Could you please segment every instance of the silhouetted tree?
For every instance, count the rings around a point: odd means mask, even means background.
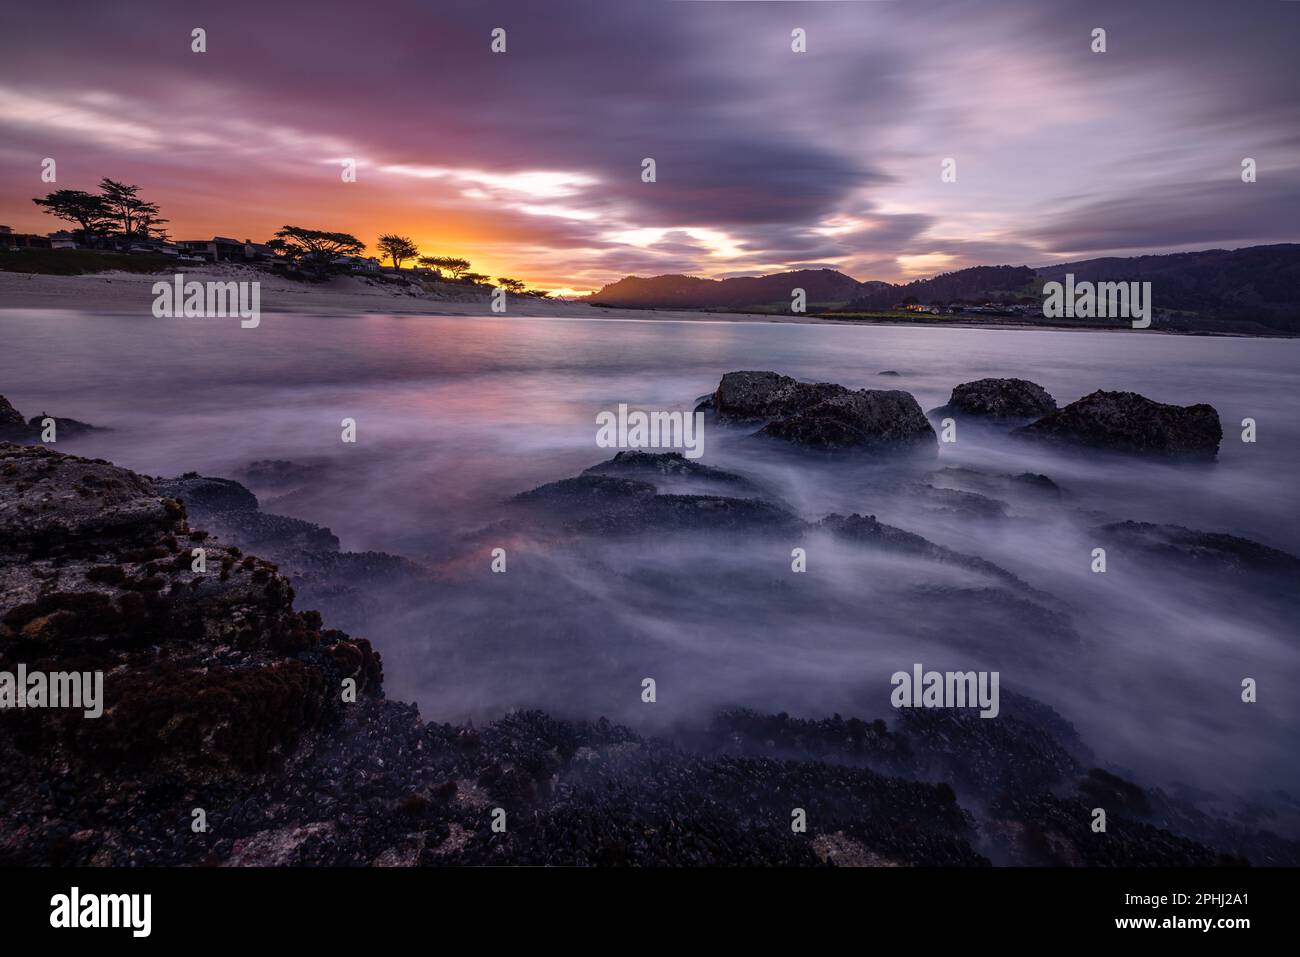
[[[461,279],[470,268],[471,264],[468,260],[461,258],[448,256],[428,257],[428,264],[448,273],[455,279]]]
[[[504,277],[497,277],[497,283],[501,287],[512,293],[521,294],[525,287],[525,283],[515,279]]]
[[[87,241],[94,236],[104,234],[112,225],[110,211],[103,198],[80,190],[62,189],[50,193],[44,198],[34,198],[33,202],[55,217],[78,225],[81,240]]]
[[[418,248],[410,238],[391,234],[380,235],[377,247],[379,253],[390,258],[395,269],[400,269],[402,262],[408,259],[415,259],[419,254]]]
[[[340,256],[356,256],[364,251],[366,245],[351,234],[308,229],[294,226],[283,226],[267,245],[284,259],[310,271],[318,278],[322,278],[328,273],[333,259]]]
[[[465,281],[477,285],[481,284],[485,281],[490,279],[489,275],[477,273],[465,273],[461,278]]]
[[[108,209],[110,214],[116,221],[123,237],[128,240],[142,231],[146,237],[150,234],[141,227],[142,221],[147,223],[160,222],[156,218],[159,208],[157,204],[144,201],[138,197],[139,187],[135,185],[130,185],[104,178],[99,184],[103,201]]]

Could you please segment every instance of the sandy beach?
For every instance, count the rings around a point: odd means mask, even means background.
[[[186,281],[260,281],[262,312],[315,315],[406,314],[423,315],[475,315],[490,312],[489,294],[466,287],[443,283],[399,283],[346,275],[321,283],[297,282],[246,267],[226,266],[185,271]],[[114,272],[77,276],[0,272],[0,309],[92,310],[104,314],[150,314],[153,298],[153,283],[170,279],[172,275]],[[509,295],[507,315],[535,317],[652,320],[739,321],[826,323],[833,321],[809,316],[778,316],[757,314],[603,308],[572,301],[552,301]]]
[[[260,281],[260,311],[266,313],[336,316],[375,314],[382,315],[469,316],[490,314],[489,294],[452,283],[402,283],[356,276],[340,276],[321,283],[294,281],[245,266],[223,265],[185,271],[185,281]],[[837,319],[808,315],[660,309],[610,308],[569,300],[540,300],[533,297],[509,295],[507,317],[600,319],[633,321],[740,322],[829,325],[1041,330],[1076,332],[1132,332],[1127,327],[1107,328],[1073,322],[1039,323],[990,317],[977,320],[946,317],[909,322],[895,317],[875,319]],[[154,283],[171,279],[173,274],[143,274],[113,271],[79,276],[0,272],[0,310],[90,311],[101,314],[151,314]],[[1147,335],[1179,334],[1171,330],[1145,329]],[[1212,334],[1232,336],[1232,331]]]

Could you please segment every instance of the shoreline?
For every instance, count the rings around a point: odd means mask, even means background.
[[[491,313],[487,297],[444,284],[436,292],[412,282],[404,289],[394,283],[344,275],[317,285],[291,280],[248,267],[229,266],[190,271],[186,275],[197,281],[258,281],[261,285],[261,313],[348,317],[369,315],[510,318],[541,318],[654,322],[767,323],[869,327],[1123,333],[1136,332],[1155,335],[1290,340],[1300,337],[1277,332],[1148,329],[1136,330],[1126,327],[1084,326],[999,320],[925,320],[838,318],[813,314],[804,315],[598,306],[583,302],[539,300],[511,295],[506,314]],[[164,274],[113,272],[70,276],[0,271],[0,313],[19,311],[89,311],[109,315],[138,315],[151,317],[152,287]]]

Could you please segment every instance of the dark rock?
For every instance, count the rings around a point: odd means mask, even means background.
[[[19,443],[39,442],[45,427],[44,422],[47,417],[54,420],[56,440],[74,437],[90,432],[103,430],[75,419],[48,416],[46,412],[26,419],[14,408],[4,396],[0,396],[0,441],[9,441]]]
[[[913,449],[934,452],[937,448],[937,437],[915,400],[909,393],[901,391],[862,390],[836,395],[768,424],[757,434],[784,440],[808,448],[830,450],[858,450]]]
[[[1214,459],[1223,434],[1217,411],[1207,404],[1176,406],[1159,403],[1136,393],[1097,391],[1013,433],[1027,438],[1046,439],[1123,452],[1198,459]]]
[[[832,513],[813,527],[827,531],[843,540],[884,550],[966,568],[1013,585],[1026,592],[1033,593],[1033,589],[1015,575],[991,562],[974,556],[966,555],[936,544],[921,536],[880,522],[872,515],[855,515],[845,516]]]
[[[931,483],[940,488],[955,487],[959,490],[976,492],[981,494],[1005,496],[1014,498],[1059,499],[1062,493],[1060,487],[1046,475],[1031,473],[1010,474],[990,473],[967,467],[948,466],[928,473]]]
[[[1037,418],[1057,410],[1057,405],[1054,398],[1042,387],[1030,381],[1017,378],[986,378],[960,384],[953,389],[948,404],[930,412],[931,416],[957,414],[1004,419],[1018,419]]]
[[[700,406],[713,412],[719,421],[737,423],[770,421],[756,434],[783,440],[804,447],[827,450],[937,449],[937,437],[911,394],[894,390],[853,390],[831,383],[805,383],[767,370],[725,373],[711,401]]]
[[[1107,814],[1107,830],[1103,836],[1091,831],[1093,803],[1084,800],[1061,798],[1040,792],[1020,793],[1005,792],[989,806],[988,833],[1008,848],[1010,865],[1101,867],[1161,866],[1166,867],[1209,867],[1243,863],[1206,846],[1121,814]]]
[[[50,418],[54,422],[56,439],[64,439],[103,430],[97,427],[75,419],[49,416],[45,413],[41,413],[28,420],[28,429],[33,438],[39,439],[45,428],[45,419]]]
[[[1078,790],[1081,797],[1095,806],[1102,806],[1110,811],[1117,810],[1139,817],[1147,817],[1151,811],[1151,805],[1144,791],[1135,784],[1099,768],[1091,768],[1079,783]]]
[[[4,396],[0,394],[0,429],[26,429],[26,420],[10,403]]]
[[[122,546],[148,540],[162,534],[182,511],[177,507],[169,508],[148,479],[104,461],[65,456],[45,448],[0,444],[0,478],[5,507],[0,508],[0,540],[41,553],[60,547],[86,547],[89,551],[107,544]]]
[[[342,706],[338,689],[342,677],[354,677],[362,694],[377,694],[382,675],[378,658],[367,642],[323,630],[319,614],[294,611],[292,588],[270,563],[205,540],[207,571],[194,572],[189,548],[199,533],[189,527],[183,508],[161,494],[151,480],[104,462],[63,455],[43,447],[0,446],[0,519],[5,525],[0,552],[0,669],[11,671],[20,662],[41,669],[104,672],[104,715],[90,720],[73,708],[38,717],[22,710],[0,714],[0,765],[14,767],[57,766],[85,800],[104,803],[109,795],[139,787],[202,787],[266,771],[336,719]]]
[[[1253,862],[1296,864],[1300,846],[1269,833],[1214,819],[1156,792],[1087,766],[1073,726],[1049,708],[1003,688],[998,719],[934,709],[901,711],[894,722],[730,712],[703,729],[652,739],[606,721],[563,721],[535,711],[515,712],[477,728],[424,722],[414,707],[383,699],[381,661],[365,641],[325,628],[318,613],[295,610],[289,583],[268,563],[208,539],[208,574],[191,572],[189,548],[196,534],[182,508],[149,480],[122,469],[37,448],[0,448],[0,669],[20,661],[47,669],[105,671],[105,716],[7,710],[0,714],[0,865],[136,866],[579,865],[985,865],[990,862],[1125,865],[1238,863],[1245,852]],[[650,513],[671,523],[681,512],[754,508],[752,500],[658,495],[646,483],[588,474],[526,493],[518,507],[544,514],[571,501],[597,503],[596,516]],[[844,533],[866,543],[987,571],[993,568],[907,533],[857,516],[838,520]],[[511,832],[494,835],[486,821],[494,804],[510,808]],[[1105,840],[1090,832],[1090,808],[1109,807]],[[190,811],[199,802],[209,810],[209,833],[190,831]],[[363,694],[351,705],[340,702],[340,679],[354,676]],[[790,808],[807,809],[810,834],[791,833]],[[142,591],[139,583],[156,577],[169,587]]]
[[[511,503],[524,507],[530,522],[540,527],[557,526],[571,532],[621,534],[682,531],[778,532],[801,528],[803,522],[782,507],[755,499],[705,495],[657,494],[655,486],[647,482],[586,473],[577,477],[547,484],[516,496]]]
[[[1248,539],[1226,534],[1200,531],[1181,526],[1125,521],[1100,526],[1092,530],[1105,544],[1113,543],[1122,548],[1134,548],[1211,572],[1244,572],[1279,576],[1292,579],[1300,579],[1300,559],[1286,552]]]
[[[258,509],[258,501],[255,495],[241,484],[230,479],[205,477],[192,473],[188,473],[178,478],[158,480],[157,487],[162,494],[183,502],[191,511],[200,510],[210,512],[219,512]]]
[[[604,475],[640,479],[652,482],[656,480],[673,479],[696,480],[733,488],[738,492],[755,490],[754,484],[744,477],[685,458],[681,452],[668,452],[658,453],[635,450],[619,451],[610,461],[596,465],[584,470],[583,475]]]
[[[741,371],[724,374],[717,389],[705,406],[715,412],[720,421],[741,422],[753,422],[800,412],[827,398],[848,392],[844,387],[828,383],[806,384],[791,377],[768,371]]]
[[[995,519],[1006,518],[1008,514],[1008,504],[979,493],[920,484],[914,484],[911,488],[912,495],[927,509],[952,513],[975,519]]]

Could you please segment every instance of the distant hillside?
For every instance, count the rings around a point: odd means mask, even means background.
[[[1037,295],[1040,287],[1035,285],[1036,272],[1028,266],[978,266],[905,284],[873,283],[845,307],[845,311],[863,311],[886,310],[911,298],[919,303],[936,304],[1006,300]]]
[[[1191,312],[1203,319],[1249,319],[1274,327],[1300,333],[1300,244],[1279,244],[1234,250],[1210,250],[1187,253],[1125,258],[1111,257],[1043,267],[1036,271],[1044,280],[1062,280],[1066,273],[1072,273],[1077,281],[1151,281],[1153,301],[1157,309]]]
[[[668,275],[649,278],[630,276],[608,285],[589,297],[591,304],[640,308],[733,308],[791,302],[792,289],[804,288],[808,304],[843,303],[860,294],[861,283],[833,269],[795,271],[758,277],[747,277],[715,280],[677,275]]]
[[[1041,300],[1042,283],[1073,274],[1076,281],[1151,281],[1157,327],[1184,331],[1283,332],[1300,335],[1300,244],[1279,244],[1238,249],[1135,257],[1109,257],[1035,268],[1027,266],[978,266],[903,284],[874,281],[861,283],[835,270],[805,270],[758,277],[713,280],[676,275],[648,278],[628,277],[608,285],[588,298],[594,304],[643,308],[740,309],[789,303],[792,288],[805,288],[809,307],[835,305],[834,312],[883,312],[908,301],[934,306]]]

